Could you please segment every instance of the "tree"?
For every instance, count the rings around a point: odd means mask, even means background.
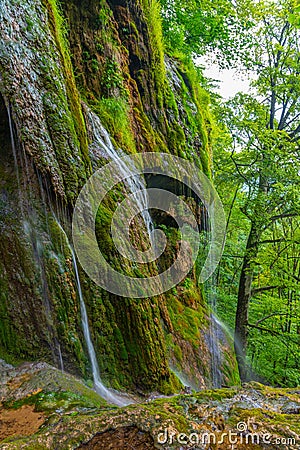
[[[300,358],[299,345],[300,341],[299,330],[300,319],[299,302],[300,238],[300,219],[292,217],[280,222],[274,223],[265,235],[256,261],[257,267],[255,280],[252,290],[252,300],[250,306],[249,318],[248,359],[258,373],[273,384],[279,384],[283,386],[294,386],[300,384]]]
[[[233,61],[239,59],[239,55],[249,49],[250,40],[248,30],[254,25],[249,19],[245,5],[249,3],[249,0],[239,0],[235,1],[225,0],[217,0],[213,2],[209,0],[187,0],[183,2],[179,0],[161,0],[164,36],[167,46],[171,52],[177,51],[181,51],[188,55],[199,56],[213,50],[214,55],[218,60],[220,65],[224,67],[230,63],[232,65]]]
[[[257,23],[253,36],[253,56],[244,61],[246,67],[254,73],[253,94],[239,94],[231,101],[227,103],[220,114],[231,133],[232,138],[230,156],[232,171],[240,187],[241,195],[244,199],[241,209],[249,224],[245,249],[243,253],[238,290],[235,330],[235,348],[242,382],[247,380],[250,374],[246,363],[249,329],[256,324],[249,324],[249,311],[251,299],[256,293],[253,286],[257,279],[257,259],[262,246],[275,244],[277,239],[281,239],[287,243],[285,234],[279,238],[268,237],[274,227],[283,229],[289,227],[289,219],[299,217],[299,176],[300,172],[299,159],[300,123],[300,68],[299,33],[297,17],[299,10],[293,1],[286,2],[257,2],[252,11]],[[261,292],[267,292],[276,288],[271,286],[261,286]],[[289,278],[292,268],[287,268]],[[227,153],[220,158],[229,158]]]

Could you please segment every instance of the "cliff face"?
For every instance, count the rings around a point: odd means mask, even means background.
[[[3,0],[0,14],[0,27],[2,38],[0,44],[0,165],[1,179],[0,202],[0,356],[10,362],[29,360],[44,360],[73,373],[90,377],[90,366],[82,329],[79,299],[69,241],[73,208],[81,188],[94,170],[109,160],[104,148],[99,148],[93,134],[91,118],[97,116],[108,131],[114,145],[127,153],[154,151],[165,152],[188,158],[210,176],[210,148],[213,125],[209,112],[209,98],[199,85],[197,74],[189,62],[179,55],[171,58],[164,54],[158,4],[154,1],[62,1],[60,6],[53,0]],[[207,308],[194,271],[177,288],[157,298],[143,300],[121,299],[97,287],[81,270],[80,278],[101,375],[106,384],[118,388],[137,388],[149,390],[173,391],[180,386],[170,368],[183,376],[187,383],[197,388],[210,384],[210,353],[207,337],[209,325]],[[97,225],[98,244],[105,249],[107,258],[115,268],[120,268],[125,262],[116,255],[109,232],[109,220],[117,203],[111,196],[99,210]],[[167,223],[171,242],[164,260],[166,266],[173,259],[178,247],[176,229]],[[224,381],[229,384],[233,362],[228,348],[223,359]],[[144,275],[153,275],[157,269],[149,264],[144,270]],[[140,234],[136,226],[133,233]]]

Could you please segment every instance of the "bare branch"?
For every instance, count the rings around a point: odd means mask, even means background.
[[[278,312],[270,314],[269,315],[264,317],[256,322],[255,326],[257,326],[264,321],[270,318],[275,317],[284,316],[288,316],[292,317],[296,318],[298,317],[297,315],[293,315],[291,316],[290,313],[276,313]]]
[[[253,296],[261,292],[263,292],[276,289],[279,288],[286,288],[286,286],[281,286],[275,285],[277,286],[267,286],[259,288],[255,288],[251,290],[251,295],[253,295]]]
[[[298,217],[299,215],[300,214],[294,212],[292,213],[285,213],[271,217],[270,220],[271,221],[273,222],[278,220],[280,219],[292,217]]]
[[[273,336],[277,336],[281,338],[286,337],[287,337],[289,341],[295,343],[293,344],[299,345],[299,341],[296,341],[292,339],[288,336],[283,335],[281,332],[278,332],[274,330],[270,330],[270,329],[259,326],[253,325],[255,324],[249,324],[248,322],[247,326],[251,328],[257,329],[261,331],[269,333]]]
[[[300,242],[290,239],[287,239],[283,237],[284,238],[274,239],[266,240],[258,242],[261,244],[270,244],[286,242],[294,242],[295,244],[299,244]]]

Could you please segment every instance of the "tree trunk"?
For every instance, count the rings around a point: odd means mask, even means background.
[[[246,361],[246,356],[248,336],[248,319],[249,307],[251,296],[251,292],[253,276],[253,269],[252,260],[257,256],[259,245],[259,241],[260,233],[258,233],[257,227],[252,223],[249,234],[240,277],[239,285],[237,309],[236,313],[235,336],[234,343],[241,382],[247,381],[249,376]]]

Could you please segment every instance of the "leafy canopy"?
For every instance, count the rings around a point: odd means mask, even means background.
[[[254,74],[251,94],[239,93],[232,99],[216,107],[216,112],[224,128],[224,134],[221,138],[215,156],[217,181],[229,212],[228,227],[228,238],[222,264],[219,270],[219,294],[222,305],[226,304],[226,311],[231,311],[231,325],[233,320],[233,311],[236,307],[236,346],[241,375],[247,374],[249,366],[270,382],[285,385],[299,384],[299,368],[300,364],[299,339],[300,227],[300,148],[300,48],[299,7],[295,1],[261,1],[253,3],[252,15],[255,25],[252,31],[252,51],[243,61],[243,67]]]
[[[211,1],[207,0],[188,0],[183,2],[179,0],[161,0],[163,21],[163,27],[166,43],[169,51],[178,50],[190,55],[199,56],[207,53],[213,51],[221,66],[227,66],[235,61],[238,62],[241,53],[251,48],[251,38],[248,31],[254,25],[247,12],[247,6],[248,0],[239,0],[235,2],[224,0]]]

